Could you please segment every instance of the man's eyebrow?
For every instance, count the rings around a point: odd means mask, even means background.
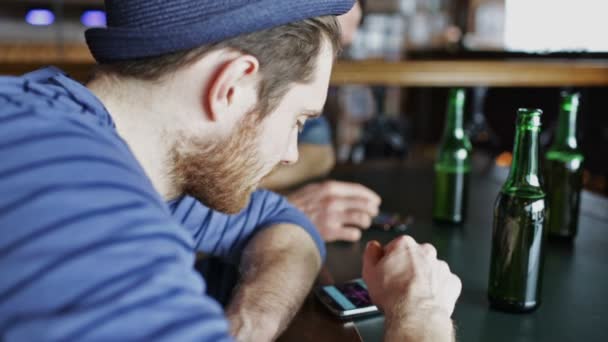
[[[310,118],[316,118],[321,116],[322,115],[322,111],[320,110],[304,110],[301,114],[301,115],[305,115],[309,117]]]

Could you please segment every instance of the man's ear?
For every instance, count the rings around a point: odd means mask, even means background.
[[[251,107],[251,103],[247,103],[250,99],[247,95],[247,91],[255,90],[256,86],[255,81],[255,76],[259,70],[259,62],[254,56],[248,55],[241,55],[223,63],[212,78],[206,91],[203,95],[203,99],[207,115],[209,120],[214,121],[221,120],[223,115],[230,113],[231,111],[240,109],[245,110]]]

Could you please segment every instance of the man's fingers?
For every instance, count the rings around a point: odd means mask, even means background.
[[[360,184],[344,182],[334,181],[328,181],[322,184],[321,191],[327,196],[351,197],[364,199],[376,206],[379,206],[381,202],[381,198],[378,194],[366,187]]]
[[[411,236],[407,235],[401,235],[393,240],[388,244],[384,247],[385,254],[389,254],[396,250],[396,249],[403,248],[416,248],[418,245],[414,239]]]
[[[378,241],[371,241],[367,243],[366,248],[364,252],[363,265],[363,274],[371,267],[375,267],[380,260],[383,256],[383,249]]]
[[[345,212],[342,221],[345,226],[352,226],[357,227],[362,229],[366,229],[370,227],[372,223],[372,216],[362,211],[354,210],[350,210]]]
[[[378,205],[372,203],[364,199],[351,197],[329,197],[324,201],[324,205],[327,211],[331,213],[343,213],[351,211],[359,211],[365,213],[370,216],[376,216],[379,210]]]
[[[432,245],[428,243],[425,243],[421,245],[421,248],[423,252],[426,255],[432,258],[432,259],[436,259],[437,257],[437,252],[436,248]]]

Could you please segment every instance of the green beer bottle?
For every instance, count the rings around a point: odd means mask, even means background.
[[[550,237],[564,238],[568,240],[576,237],[580,204],[580,194],[582,186],[582,165],[585,158],[578,148],[576,136],[576,122],[579,100],[579,94],[563,93],[562,97],[556,139],[545,155],[544,176],[545,186],[548,202],[548,233]]]
[[[465,219],[467,204],[469,175],[471,170],[471,162],[470,157],[472,148],[470,142],[463,129],[463,108],[465,100],[465,89],[451,89],[449,95],[446,122],[444,131],[435,165],[433,217],[436,221],[456,224],[462,223]]]
[[[541,123],[540,118],[542,111],[535,109],[519,109],[518,114],[513,160],[508,177],[499,194],[495,203],[493,227],[491,261],[488,292],[488,296],[491,306],[504,311],[523,312],[534,310],[540,303],[540,296],[542,279],[545,207],[545,194],[541,187],[539,169],[539,144],[538,139]]]

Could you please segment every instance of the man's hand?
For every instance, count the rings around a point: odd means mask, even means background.
[[[437,259],[437,253],[434,247],[429,244],[418,244],[410,236],[403,236],[394,240],[383,248],[377,241],[369,242],[364,253],[363,277],[368,287],[372,301],[383,310],[386,316],[386,328],[385,337],[386,341],[450,341],[454,339],[453,330],[450,318],[462,286],[458,277],[451,272],[446,262]]]
[[[316,226],[324,240],[329,242],[337,240],[356,241],[361,238],[361,229],[368,229],[372,222],[372,218],[378,214],[381,199],[376,193],[360,184],[332,181],[310,184],[289,194],[287,198],[294,206],[303,211]]]

